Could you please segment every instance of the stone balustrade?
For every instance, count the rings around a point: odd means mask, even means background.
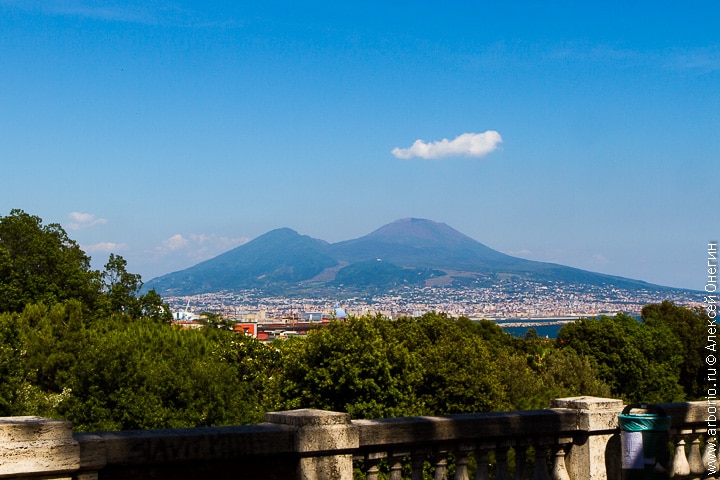
[[[482,480],[619,480],[621,449],[617,417],[624,407],[620,400],[585,397],[552,400],[550,408],[541,410],[457,415],[438,417],[415,417],[351,421],[347,414],[314,410],[300,410],[267,413],[265,423],[247,426],[119,432],[73,433],[69,422],[33,417],[10,417],[0,419],[0,478],[71,479],[165,479],[232,478],[327,480],[353,479],[354,472],[368,479],[387,478]],[[678,479],[705,479],[714,452],[706,448],[707,406],[703,401],[661,405],[671,417],[670,440],[674,447],[669,476]]]

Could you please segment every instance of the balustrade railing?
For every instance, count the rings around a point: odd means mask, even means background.
[[[301,410],[268,413],[264,424],[247,426],[126,432],[73,433],[69,422],[29,417],[0,418],[0,478],[91,479],[162,479],[235,478],[327,480],[375,479],[538,480],[621,480],[621,447],[617,417],[624,407],[620,400],[579,397],[552,400],[551,407],[543,410],[350,421],[347,414],[314,410]],[[661,405],[670,416],[669,445],[672,455],[667,474],[672,479],[709,479],[716,466],[714,444],[707,435],[707,406],[703,401]]]
[[[704,402],[690,402],[692,403],[664,404],[660,406],[671,416],[671,425],[669,433],[671,452],[671,459],[669,463],[669,478],[698,480],[720,478],[707,472],[714,472],[718,469],[715,457],[716,438],[708,436],[708,404]]]

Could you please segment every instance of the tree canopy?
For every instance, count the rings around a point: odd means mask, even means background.
[[[646,403],[678,401],[685,399],[685,393],[680,382],[680,374],[682,362],[681,345],[668,326],[660,322],[647,324],[627,315],[620,314],[613,317],[587,318],[563,326],[558,335],[558,344],[563,348],[571,349],[590,360],[597,367],[600,377],[610,386],[612,394],[624,398],[629,401]]]
[[[43,225],[40,218],[15,209],[8,215],[0,218],[0,311],[21,312],[28,303],[40,303],[51,304],[70,299],[77,299],[89,306],[94,306],[100,292],[99,273],[90,269],[90,258],[83,252],[75,241],[70,239],[59,224]]]

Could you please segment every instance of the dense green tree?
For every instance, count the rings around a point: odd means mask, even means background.
[[[395,320],[379,317],[352,318],[346,322],[336,322],[309,335],[307,339],[285,343],[282,347],[284,371],[281,377],[283,408],[309,407],[345,411],[356,417],[377,417],[424,414],[441,414],[490,411],[511,407],[522,400],[509,397],[510,390],[501,381],[497,360],[499,351],[507,358],[514,354],[519,355],[523,369],[527,369],[525,354],[510,351],[511,338],[494,326],[472,322],[467,319],[451,319],[444,315],[431,313],[419,318],[402,318]]]
[[[486,342],[465,320],[459,321],[441,314],[429,313],[414,321],[422,335],[421,340],[408,344],[408,348],[415,352],[424,362],[425,366],[421,384],[418,388],[418,396],[429,414],[440,414],[482,412],[500,409],[507,404],[503,389],[498,377],[497,369]],[[402,334],[408,327],[396,333],[407,340]]]
[[[178,329],[152,322],[120,322],[109,319],[99,328],[95,328],[77,362],[77,366],[66,384],[73,394],[59,405],[58,411],[73,422],[77,430],[172,428],[249,423],[259,421],[262,414],[256,391],[256,384],[241,380],[236,366],[222,360],[216,351],[218,345],[200,331]]]
[[[610,388],[598,375],[598,370],[589,360],[568,348],[558,349],[554,341],[531,335],[527,338],[512,338],[511,344],[494,353],[499,379],[504,389],[507,402],[503,409],[537,409],[547,407],[551,398],[556,398],[586,395],[605,397],[610,396]]]
[[[705,347],[707,343],[707,329],[709,318],[707,312],[700,307],[691,308],[679,306],[669,301],[664,301],[660,304],[651,304],[642,308],[641,315],[643,323],[653,330],[658,330],[658,335],[669,333],[679,342],[680,348],[678,352],[682,357],[679,382],[684,389],[688,399],[701,399],[706,393]]]
[[[422,413],[423,409],[414,392],[422,377],[422,363],[419,357],[411,353],[401,340],[390,320],[379,317],[350,318],[347,322],[336,321],[320,330],[308,332],[307,338],[288,342],[281,348],[284,357],[281,393],[283,400],[282,408],[304,408],[308,407],[349,412],[354,418],[368,418],[413,415]]]
[[[105,294],[110,312],[122,312],[130,314],[138,311],[138,294],[142,286],[141,276],[137,274],[133,274],[127,271],[127,261],[120,255],[110,254],[108,261],[105,265],[104,270],[101,275],[103,286],[103,290]]]
[[[133,312],[133,316],[136,318],[145,318],[160,323],[164,323],[168,324],[172,321],[173,317],[168,304],[164,302],[161,296],[153,289],[151,289],[146,293],[139,296],[138,301],[135,305],[137,307]]]
[[[598,319],[586,318],[563,326],[558,333],[558,344],[562,347],[571,348],[582,356],[586,357],[597,366],[600,378],[609,385],[613,394],[632,402],[661,402],[678,401],[684,399],[684,393],[680,385],[681,345],[666,327],[658,326],[652,329],[632,317],[622,314],[612,317],[604,316]]]
[[[25,413],[20,405],[23,389],[31,384],[26,381],[26,366],[24,360],[24,347],[23,330],[18,319],[18,314],[12,313],[0,314],[0,416],[11,416]]]
[[[86,307],[93,308],[97,301],[100,289],[98,273],[90,269],[90,259],[80,248],[75,241],[71,240],[59,224],[43,225],[40,218],[15,209],[8,215],[0,218],[0,311],[21,312],[29,303],[42,303],[49,305],[69,299],[81,300]]]
[[[229,365],[234,371],[237,381],[246,387],[248,392],[252,392],[254,409],[254,414],[259,420],[265,411],[277,409],[280,401],[277,381],[280,377],[282,370],[282,360],[281,351],[273,345],[263,343],[254,338],[225,329],[211,328],[204,328],[201,332],[213,347],[212,354],[214,359],[220,363]]]
[[[139,294],[143,284],[140,274],[130,273],[127,269],[127,261],[120,255],[110,254],[109,259],[100,275],[103,291],[103,311],[105,315],[115,313],[123,313],[134,319],[144,318],[163,323],[170,323],[173,317],[168,305],[164,303],[160,295],[153,289],[144,294]]]
[[[65,389],[73,376],[78,361],[85,353],[89,338],[89,333],[86,327],[82,304],[76,300],[70,300],[50,307],[40,304],[28,305],[20,317],[28,328],[24,333],[28,368],[34,373],[32,382],[45,392],[59,394]]]

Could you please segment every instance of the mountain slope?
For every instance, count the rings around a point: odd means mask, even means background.
[[[510,265],[524,261],[496,251],[472,239],[444,224],[423,219],[405,218],[386,225],[363,237],[330,245],[329,250],[339,260],[351,263],[377,259],[408,267],[421,268],[433,268],[480,272],[497,267]]]
[[[155,288],[161,295],[186,295],[227,290],[260,289],[267,293],[290,296],[311,291],[317,293],[328,291],[377,292],[403,286],[433,284],[464,286],[489,286],[521,280],[542,283],[560,282],[569,284],[608,285],[629,289],[661,288],[641,281],[591,272],[555,264],[520,259],[496,251],[444,224],[422,219],[406,218],[386,225],[363,237],[333,244],[306,236],[287,228],[273,230],[244,245],[187,269],[159,277],[147,283],[146,288]]]
[[[148,282],[147,288],[153,288],[166,294],[181,294],[198,293],[255,288],[268,288],[273,289],[312,278],[327,268],[337,265],[337,261],[325,253],[327,242],[300,235],[290,228],[281,228],[269,232],[247,243],[206,261],[184,270],[159,277]]]

